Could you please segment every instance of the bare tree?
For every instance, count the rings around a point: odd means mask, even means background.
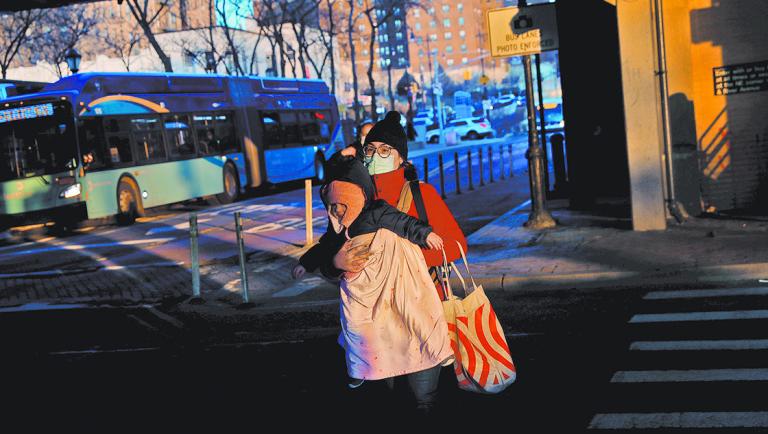
[[[221,28],[227,43],[228,48],[225,52],[229,52],[232,57],[232,61],[234,72],[238,75],[245,75],[245,71],[241,64],[240,53],[240,47],[237,43],[235,34],[231,25],[231,19],[235,19],[239,16],[243,16],[240,3],[234,2],[230,3],[231,8],[227,8],[227,0],[211,0],[218,15],[222,20],[220,28]]]
[[[336,69],[334,53],[334,39],[340,34],[339,29],[334,20],[334,6],[337,4],[335,0],[326,0],[326,9],[321,16],[321,24],[326,23],[326,28],[320,27],[319,38],[325,49],[325,56],[320,67],[321,72],[324,68],[326,60],[330,60],[330,69],[331,93],[336,94]],[[313,67],[320,77],[320,73],[314,61],[310,58]]]
[[[154,7],[150,6],[150,0],[127,0],[128,7],[132,15],[143,31],[148,41],[153,48],[160,59],[166,72],[173,72],[172,64],[170,58],[164,51],[158,42],[154,34],[152,27],[159,17],[166,13],[170,4],[170,0],[153,0]]]
[[[349,8],[347,18],[347,32],[351,63],[352,65],[353,89],[354,107],[355,123],[359,125],[361,118],[360,113],[359,84],[356,65],[356,53],[354,41],[354,26],[359,16],[360,16],[359,12],[356,14],[355,6],[356,0],[347,0]]]
[[[280,75],[285,77],[285,69],[287,56],[283,31],[284,26],[286,23],[285,12],[288,8],[289,4],[288,0],[276,0],[278,1],[265,0],[254,5],[254,11],[253,18],[258,26],[263,29],[264,35],[267,39],[271,47],[272,55],[271,57],[273,65],[276,66],[276,57],[279,51],[280,57]]]
[[[33,35],[33,27],[42,14],[41,10],[37,9],[33,9],[12,13],[6,13],[0,14],[0,70],[2,73],[2,79],[6,78],[9,67],[20,50]]]
[[[136,24],[127,28],[127,23],[121,22],[122,25],[114,26],[110,26],[103,31],[100,38],[106,46],[109,52],[119,58],[127,71],[131,71],[131,64],[134,51],[140,43],[142,39],[141,32]]]
[[[76,47],[82,39],[92,33],[100,19],[99,9],[84,5],[73,5],[49,10],[40,17],[38,29],[28,48],[32,54],[32,60],[43,60],[52,65],[58,77],[63,77],[62,64],[66,62],[65,56],[69,50]]]

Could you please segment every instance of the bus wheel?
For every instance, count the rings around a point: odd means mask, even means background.
[[[322,154],[318,153],[315,158],[314,166],[315,170],[315,180],[319,183],[323,182],[325,178],[325,169],[324,171],[325,164],[325,160]]]
[[[140,205],[139,200],[139,196],[136,188],[133,183],[124,179],[120,181],[117,192],[117,203],[118,207],[117,222],[122,225],[129,225],[134,223],[139,214]]]
[[[239,188],[236,171],[231,164],[227,164],[224,166],[223,175],[224,191],[220,194],[216,195],[216,201],[220,204],[228,204],[233,202],[238,199]]]

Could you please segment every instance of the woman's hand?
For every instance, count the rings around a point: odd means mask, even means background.
[[[348,240],[334,257],[333,262],[334,267],[346,272],[357,273],[363,269],[371,254],[368,247],[364,244],[353,248],[351,246],[351,242]]]
[[[443,247],[443,241],[441,237],[434,232],[431,232],[427,237],[426,242],[430,249],[435,250],[441,250]]]
[[[293,269],[291,274],[292,274],[293,279],[297,280],[302,278],[306,272],[306,270],[302,265],[298,264]]]

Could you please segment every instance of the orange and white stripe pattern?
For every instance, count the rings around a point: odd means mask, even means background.
[[[452,298],[444,303],[450,338],[455,357],[454,368],[460,388],[474,392],[487,393],[499,393],[516,380],[516,370],[500,324],[486,295],[481,290],[472,292],[466,299]],[[475,305],[470,309],[465,309],[467,304]]]

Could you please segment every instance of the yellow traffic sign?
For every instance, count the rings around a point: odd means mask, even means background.
[[[555,3],[548,3],[523,8],[511,7],[491,9],[487,10],[487,18],[490,49],[492,57],[505,57],[539,53],[543,51],[556,50],[559,46],[555,8]]]
[[[490,81],[489,77],[486,75],[482,75],[479,80],[480,84],[485,85]]]

